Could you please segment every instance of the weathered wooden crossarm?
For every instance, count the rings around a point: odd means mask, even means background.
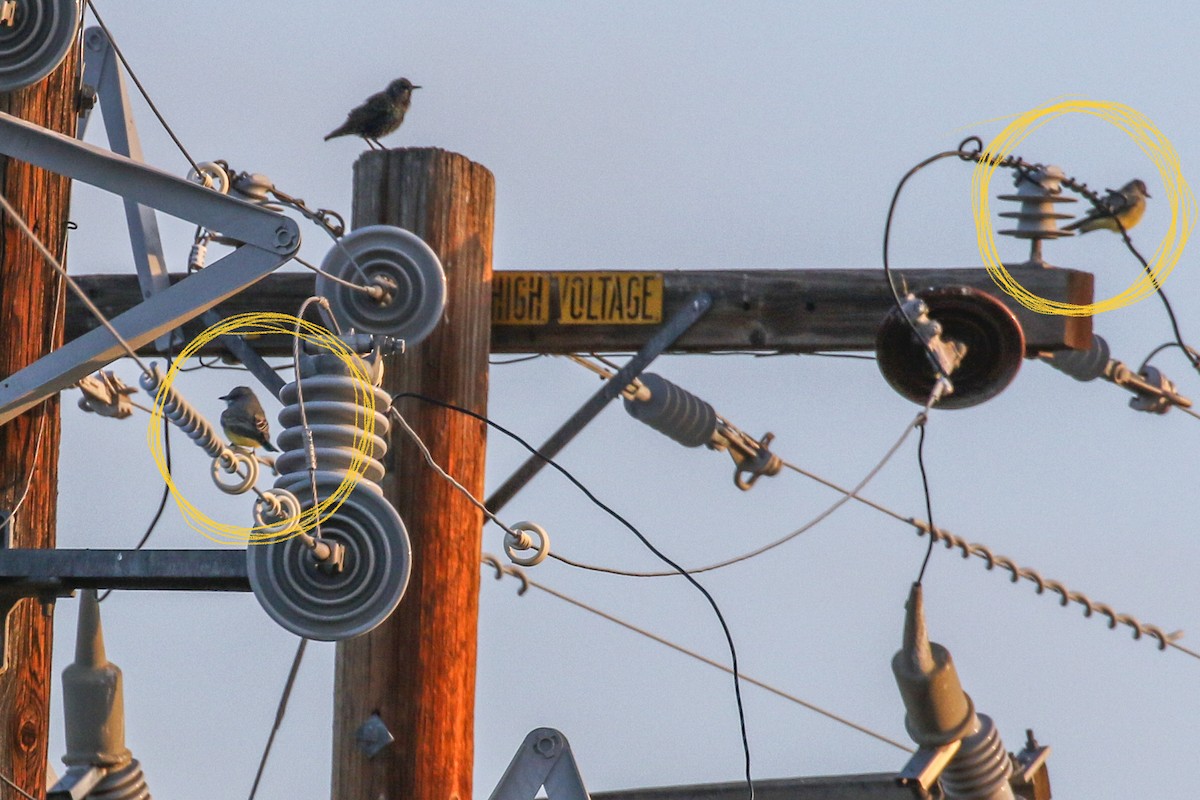
[[[700,352],[748,350],[768,352],[872,351],[877,326],[893,303],[880,269],[781,270],[640,272],[495,272],[492,339],[492,353],[636,352],[657,324],[677,312],[696,292],[707,292],[715,299],[711,311],[670,348],[669,352]],[[1090,342],[1091,318],[1033,314],[1000,291],[983,268],[897,270],[895,275],[913,289],[960,284],[991,292],[1013,309],[1024,329],[1029,352],[1088,347]],[[311,274],[275,274],[216,308],[222,316],[251,311],[295,312],[314,289]],[[1009,272],[1029,290],[1049,299],[1082,304],[1093,300],[1093,275],[1082,271],[1016,267]],[[106,315],[116,315],[142,299],[135,276],[91,275],[78,278]],[[97,325],[72,297],[68,301],[66,339],[76,338]],[[257,339],[256,346],[263,354],[290,355],[291,343],[280,337]],[[189,339],[203,328],[196,322],[184,327]],[[612,276],[641,276],[620,281]]]

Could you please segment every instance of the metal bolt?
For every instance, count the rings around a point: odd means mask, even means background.
[[[85,84],[81,86],[77,96],[77,110],[80,112],[91,111],[95,107],[98,97],[96,88],[90,85]]]
[[[395,741],[394,737],[377,713],[373,713],[357,730],[355,736],[357,745],[369,759],[374,757],[386,747]]]
[[[276,228],[276,249],[280,251],[290,251],[294,249],[297,243],[298,236],[295,230],[289,226],[281,225]]]
[[[548,759],[555,757],[561,748],[561,742],[557,736],[549,735],[540,738],[535,745],[535,749],[539,754]]]
[[[84,39],[85,48],[92,51],[102,51],[106,45],[107,39],[101,30],[97,28],[92,28],[87,30]]]

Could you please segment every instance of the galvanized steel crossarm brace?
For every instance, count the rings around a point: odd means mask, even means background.
[[[0,153],[93,185],[216,231],[243,243],[234,252],[111,320],[115,329],[135,350],[195,317],[269,274],[292,257],[299,248],[300,236],[296,222],[278,213],[213,191],[156,169],[0,112]],[[119,358],[125,351],[108,330],[99,327],[0,382],[0,424],[4,424],[32,406]]]

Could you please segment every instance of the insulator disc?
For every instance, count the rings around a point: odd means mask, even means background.
[[[949,377],[955,390],[938,402],[936,409],[966,408],[982,403],[1002,392],[1018,373],[1025,351],[1025,341],[1023,331],[1013,312],[1002,302],[988,293],[966,286],[947,286],[915,292],[929,307],[929,317],[941,324],[943,337],[966,345],[967,351],[961,363]],[[898,393],[918,404],[925,404],[937,380],[925,351],[901,313],[893,308],[885,318],[877,333],[876,345],[877,365],[887,381]]]
[[[17,6],[12,26],[0,24],[0,92],[10,92],[32,85],[43,79],[62,62],[75,39],[80,17],[78,0],[21,0]]]
[[[358,229],[342,238],[329,252],[322,263],[322,270],[357,285],[378,282],[387,288],[388,296],[381,301],[318,273],[316,284],[316,292],[328,299],[335,317],[341,325],[361,332],[386,335],[402,339],[411,344],[421,341],[431,332],[441,318],[446,299],[446,278],[438,257],[423,240],[409,232],[394,226],[376,225]],[[366,279],[359,272],[360,267]]]
[[[322,641],[337,641],[355,637],[376,627],[392,613],[405,592],[411,569],[411,546],[404,524],[395,509],[382,497],[358,485],[334,515],[321,524],[322,539],[345,546],[344,566],[339,573],[323,570],[300,537],[273,544],[250,544],[246,550],[251,589],[266,612],[281,626],[298,635]],[[327,485],[322,488],[323,496],[333,488]],[[304,508],[312,506],[311,497]]]

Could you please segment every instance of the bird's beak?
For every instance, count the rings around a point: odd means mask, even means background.
[[[228,400],[229,398],[229,396],[222,396],[217,399],[224,400]]]
[[[1153,197],[1146,191],[1147,192],[1143,192],[1144,196],[1148,198],[1149,198]]]
[[[413,87],[412,85],[412,89],[418,89],[423,88],[422,86],[418,85],[414,85]]]

